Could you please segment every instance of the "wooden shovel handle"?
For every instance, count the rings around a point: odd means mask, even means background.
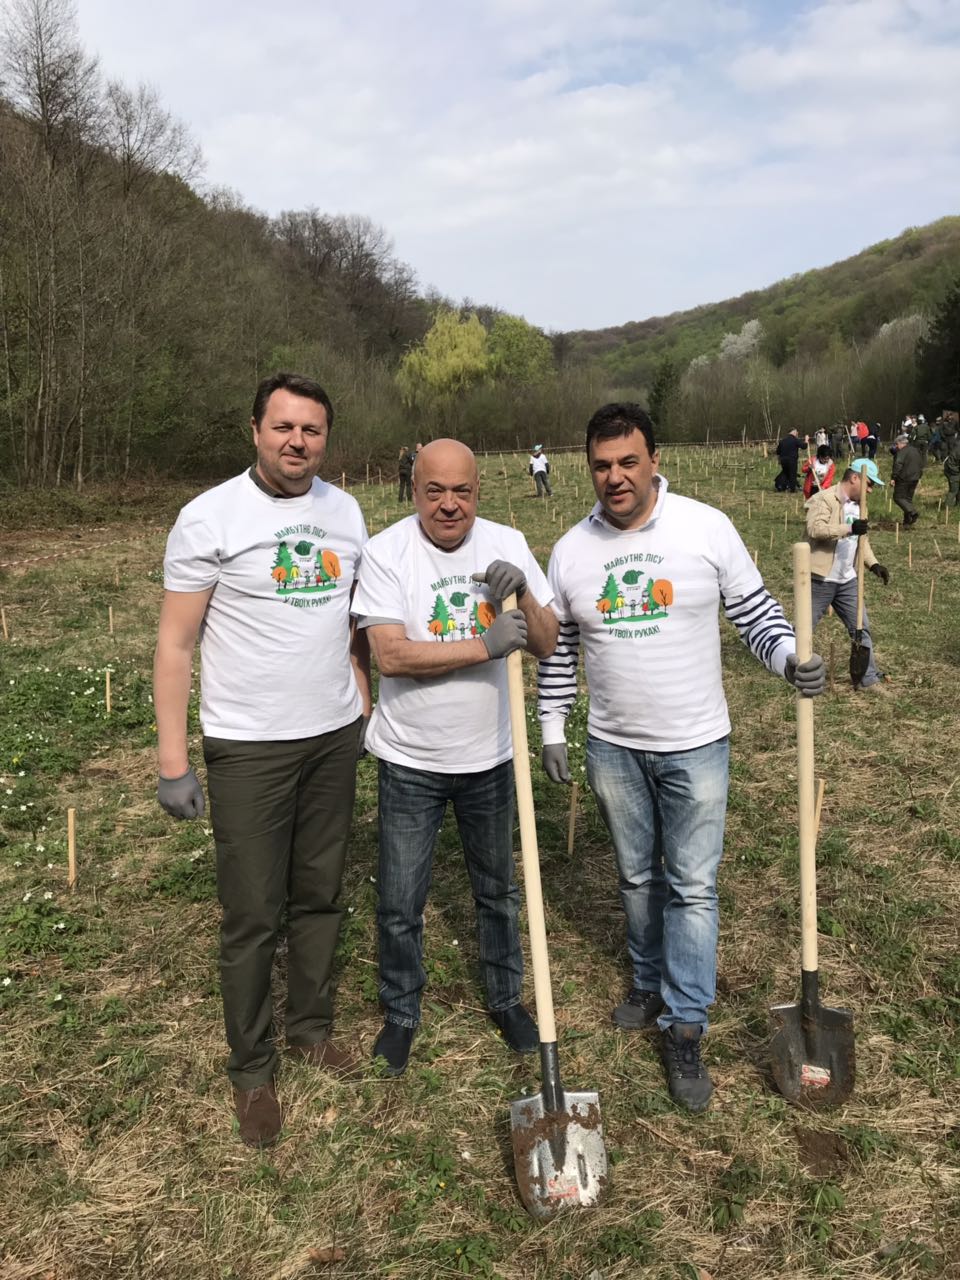
[[[506,658],[517,806],[520,830],[525,893],[537,1014],[538,1032],[541,1043],[551,1044],[556,1042],[556,1032],[546,933],[526,722],[521,651],[515,651]],[[517,596],[511,592],[502,602],[503,611],[508,611],[517,607]]]
[[[857,604],[856,627],[857,631],[863,631],[864,599],[864,547],[863,536],[859,536],[858,540],[857,553]],[[865,520],[867,516],[867,482],[864,468],[860,471],[861,483],[859,505],[860,518]]]
[[[816,871],[815,851],[816,837],[813,701],[797,692],[796,698],[798,802],[802,951],[802,970],[812,972],[818,969]],[[812,653],[812,605],[809,543],[799,542],[793,545],[795,635],[798,663],[808,660]]]

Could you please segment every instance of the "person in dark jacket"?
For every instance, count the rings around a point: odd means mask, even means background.
[[[412,495],[411,482],[415,458],[413,454],[407,450],[405,445],[400,446],[398,461],[398,502],[411,501]]]
[[[798,430],[794,428],[778,442],[776,453],[781,465],[781,470],[775,480],[775,486],[778,491],[796,492],[798,488],[798,457],[801,444],[799,437]]]
[[[913,504],[914,494],[923,472],[923,458],[919,449],[910,442],[910,437],[904,432],[896,440],[897,452],[894,458],[892,475],[894,487],[893,500],[904,513],[904,527],[911,527],[920,516]]]
[[[948,492],[946,505],[960,506],[960,436],[953,434],[950,439],[948,450],[943,466],[943,470],[948,484]]]

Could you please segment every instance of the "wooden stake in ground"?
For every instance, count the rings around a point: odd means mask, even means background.
[[[898,521],[895,526],[895,545],[899,546],[900,524]]]
[[[571,793],[568,822],[567,843],[567,857],[572,857],[573,853],[579,792],[579,783],[573,782],[571,788]]]
[[[76,849],[76,808],[70,807],[67,812],[68,875],[68,887],[71,891],[75,891],[77,880]]]
[[[108,668],[105,673],[105,701],[106,715],[110,715],[112,710],[111,695],[111,673]]]
[[[113,610],[112,606],[108,606],[108,627],[110,636],[114,635],[114,623]]]
[[[943,554],[935,537],[933,540],[934,547],[939,558],[943,560]]]
[[[908,543],[908,568],[912,571],[912,541]]]
[[[928,603],[928,614],[932,613],[932,607],[934,594],[935,578],[931,579]]]
[[[6,609],[0,605],[0,625],[2,628],[3,640],[8,641],[9,639],[9,635],[5,610]]]

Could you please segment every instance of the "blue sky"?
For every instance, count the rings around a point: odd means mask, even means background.
[[[424,287],[505,307],[546,328],[602,327],[727,297],[847,256],[875,241],[960,209],[960,0],[820,0],[814,3],[707,0],[484,0],[458,5],[429,0],[195,1],[78,0],[80,38],[111,76],[155,86],[166,106],[190,126],[206,157],[205,183],[233,187],[249,204],[271,213],[313,205],[325,211],[363,213],[384,226]]]

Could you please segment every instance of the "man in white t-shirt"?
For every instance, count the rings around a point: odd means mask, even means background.
[[[420,1014],[421,995],[426,979],[422,959],[423,917],[430,880],[434,845],[449,801],[453,805],[476,906],[479,960],[491,1017],[516,1052],[533,1052],[539,1047],[536,1026],[520,1002],[523,971],[512,857],[514,808],[511,737],[504,657],[523,647],[540,658],[553,651],[558,630],[546,581],[521,532],[477,517],[479,478],[474,454],[460,442],[443,439],[429,443],[418,456],[412,482],[416,512],[371,539],[365,548],[354,609],[380,671],[379,697],[366,736],[366,748],[379,759],[379,831],[378,920],[380,995],[386,1019],[373,1049],[392,1076],[404,1072]],[[518,595],[518,608],[497,614],[497,604],[513,591]]]
[[[339,896],[354,797],[356,761],[369,708],[369,653],[365,638],[352,636],[349,604],[367,531],[357,501],[317,477],[333,422],[333,406],[319,383],[282,372],[260,383],[253,406],[252,431],[258,460],[248,471],[202,494],[182,509],[168,539],[154,681],[160,775],[157,799],[177,819],[202,816],[205,796],[188,759],[187,718],[194,646],[200,637],[203,747],[216,848],[218,896],[223,910],[220,953],[221,985],[230,1056],[228,1066],[241,1138],[250,1145],[270,1145],[280,1133],[281,1111],[274,1084],[277,1056],[272,1037],[271,972],[283,912],[287,911],[288,971],[286,1042],[291,1055],[332,1071],[349,1071],[352,1060],[329,1039],[332,1017],[331,967],[342,913]]]
[[[661,1052],[672,1097],[693,1112],[706,1108],[713,1086],[700,1057],[700,1041],[715,994],[718,917],[716,879],[722,848],[727,795],[729,718],[722,683],[719,607],[756,657],[806,695],[821,693],[825,686],[824,663],[818,656],[798,665],[793,632],[728,517],[705,504],[668,492],[648,415],[638,404],[609,404],[596,412],[587,427],[587,456],[598,501],[589,515],[556,543],[547,572],[561,629],[555,654],[540,662],[539,701],[545,771],[553,782],[570,782],[564,723],[577,694],[576,667],[582,642],[589,693],[587,775],[616,851],[633,976],[631,991],[612,1015],[621,1028],[661,1027]]]
[[[857,581],[856,556],[858,545],[862,544],[865,567],[886,586],[889,580],[889,571],[878,563],[867,538],[868,522],[859,518],[859,504],[861,485],[866,482],[868,490],[884,484],[873,459],[857,459],[844,472],[840,482],[815,494],[805,505],[806,538],[811,547],[812,622],[815,628],[830,605],[853,639],[857,630]],[[879,685],[886,678],[876,665],[867,612],[863,607],[862,643],[869,650],[869,661],[859,686],[864,689]]]
[[[528,468],[529,474],[535,479],[536,497],[552,496],[552,489],[549,478],[550,468],[549,461],[544,453],[542,444],[536,444],[529,459]]]

